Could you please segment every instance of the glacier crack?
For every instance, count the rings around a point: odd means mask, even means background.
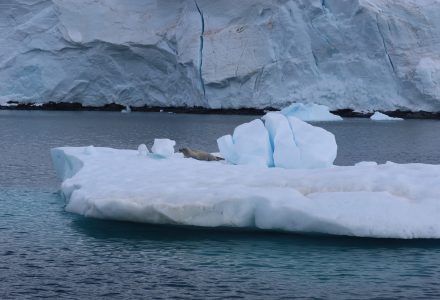
[[[386,44],[385,38],[383,34],[382,30],[379,23],[378,14],[376,14],[376,24],[379,34],[380,34],[384,50],[393,73],[397,75],[395,67],[388,50],[388,48]]]
[[[201,20],[201,31],[200,38],[199,57],[199,67],[198,65],[199,71],[199,77],[201,86],[203,91],[203,95],[206,96],[206,93],[204,81],[202,72],[203,64],[203,55],[204,41],[205,23],[203,11],[200,8],[196,0],[194,0],[195,5],[200,16]]]

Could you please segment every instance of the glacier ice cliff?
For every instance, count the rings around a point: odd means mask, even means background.
[[[80,102],[86,105],[102,105],[113,102],[133,106],[201,106],[209,108],[271,107],[280,108],[292,102],[317,103],[326,105],[333,109],[350,108],[360,110],[415,110],[440,111],[440,0],[434,0],[196,0],[1,0],[0,8],[0,104],[8,101],[31,102]]]

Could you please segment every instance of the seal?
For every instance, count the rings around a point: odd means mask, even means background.
[[[197,160],[206,161],[219,161],[224,160],[224,159],[211,154],[210,153],[198,150],[194,150],[189,148],[181,148],[183,149],[179,149],[179,152],[183,153],[185,158],[193,158]]]

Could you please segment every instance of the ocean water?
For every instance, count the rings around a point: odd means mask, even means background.
[[[20,299],[46,297],[74,299],[115,298],[145,299],[164,298],[199,299],[213,298],[280,299],[304,298],[325,299],[417,299],[440,299],[440,241],[434,240],[403,241],[302,235],[274,232],[163,226],[156,226],[89,219],[64,212],[64,203],[58,192],[60,183],[52,168],[49,153],[51,147],[92,145],[134,149],[141,143],[151,144],[154,137],[168,137],[176,140],[179,146],[189,146],[209,151],[216,151],[215,138],[232,131],[235,126],[255,118],[251,116],[187,115],[160,113],[137,113],[127,114],[100,112],[36,112],[0,111],[0,299]],[[339,145],[338,165],[349,165],[362,160],[433,163],[440,164],[440,121],[422,120],[411,120],[403,122],[375,122],[359,119],[351,119],[344,122],[318,123],[335,134]]]

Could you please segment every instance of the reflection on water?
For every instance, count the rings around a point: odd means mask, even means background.
[[[208,242],[226,242],[237,241],[242,242],[248,240],[258,241],[262,243],[268,243],[287,242],[301,246],[337,247],[372,248],[387,248],[391,249],[402,248],[425,248],[440,249],[440,240],[421,239],[413,240],[389,239],[361,238],[316,234],[300,234],[285,232],[280,232],[257,230],[251,228],[247,229],[239,228],[211,228],[187,226],[157,225],[148,225],[137,223],[103,220],[79,217],[73,220],[71,224],[73,229],[96,239],[110,240],[123,242],[137,240],[137,241],[182,242],[194,244]]]

